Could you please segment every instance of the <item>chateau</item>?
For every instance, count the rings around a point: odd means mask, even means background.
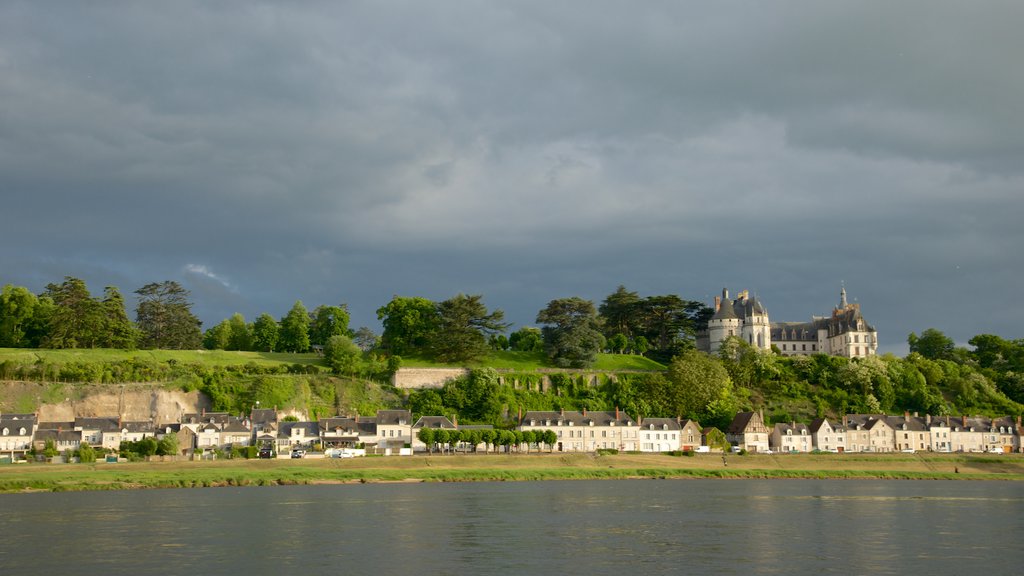
[[[707,330],[697,335],[697,348],[710,353],[716,353],[725,339],[731,336],[738,337],[752,346],[769,351],[773,345],[785,356],[808,355],[819,353],[854,358],[873,356],[877,353],[877,331],[864,320],[858,303],[848,303],[846,291],[844,286],[840,294],[840,304],[832,310],[831,316],[812,316],[811,322],[771,322],[766,308],[756,297],[751,297],[747,291],[740,292],[735,299],[730,299],[728,289],[723,289],[721,297],[716,295],[714,305],[715,313],[709,321]]]

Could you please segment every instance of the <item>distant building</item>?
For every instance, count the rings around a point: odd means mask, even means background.
[[[735,299],[730,299],[728,289],[723,289],[721,297],[716,295],[714,305],[715,311],[706,330],[697,335],[697,347],[705,352],[717,353],[726,338],[733,336],[758,349],[768,350],[775,346],[781,354],[787,356],[822,354],[852,358],[874,356],[877,352],[877,330],[863,319],[859,303],[848,303],[846,291],[844,286],[841,290],[839,305],[834,308],[830,316],[812,316],[811,322],[771,322],[767,311],[762,302],[745,291],[739,293]]]

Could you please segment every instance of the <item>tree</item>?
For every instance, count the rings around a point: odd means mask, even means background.
[[[511,349],[515,351],[528,352],[543,351],[543,340],[541,330],[535,327],[523,327],[512,333],[509,338],[509,345]]]
[[[415,391],[409,395],[409,406],[414,418],[426,415],[439,415],[445,413],[445,408],[440,395],[437,390],[427,388]]]
[[[379,338],[369,327],[361,326],[355,333],[352,340],[365,352],[369,352],[378,346]]]
[[[109,286],[104,289],[104,297],[101,306],[104,322],[103,336],[101,342],[102,346],[108,348],[117,348],[130,350],[135,348],[138,340],[138,331],[127,315],[124,299],[117,287]]]
[[[544,310],[539,312],[536,321],[543,325],[542,332],[545,351],[553,363],[560,367],[584,368],[591,365],[596,359],[597,353],[604,348],[605,340],[601,333],[596,311],[592,302],[578,297],[551,300]]]
[[[669,385],[664,398],[666,405],[660,407],[663,413],[692,418],[706,422],[714,420],[718,414],[713,414],[712,404],[718,401],[732,399],[732,385],[728,372],[716,359],[696,350],[689,350],[672,360],[666,375]]]
[[[166,281],[159,283],[150,283],[134,292],[140,297],[136,312],[136,324],[141,333],[140,346],[144,348],[169,349],[196,349],[202,344],[201,322],[191,311],[192,304],[189,300],[190,292],[174,281]]]
[[[503,331],[510,325],[503,322],[504,314],[500,309],[489,313],[482,301],[482,295],[459,295],[437,304],[437,322],[438,328],[430,340],[429,349],[434,357],[444,362],[468,362],[487,355],[489,351],[487,337]]]
[[[203,348],[210,350],[227,350],[230,344],[231,332],[231,327],[228,320],[223,320],[205,332],[203,342]]]
[[[20,347],[28,345],[26,329],[36,311],[39,301],[36,295],[24,287],[9,285],[4,286],[0,295],[0,347]]]
[[[325,345],[332,336],[338,335],[351,336],[349,328],[350,316],[346,305],[336,306],[327,306],[321,305],[314,309],[309,329],[310,344]]]
[[[228,320],[229,334],[227,350],[246,351],[252,349],[252,335],[250,326],[246,322],[243,315],[237,312]]]
[[[435,429],[427,427],[422,427],[417,434],[417,438],[424,443],[428,451],[428,454],[432,454],[436,436]]]
[[[158,441],[156,452],[157,455],[164,455],[166,456],[177,455],[179,448],[178,436],[173,432],[167,434]]]
[[[496,422],[500,420],[502,407],[499,394],[499,378],[496,371],[490,368],[471,370],[469,375],[449,380],[442,387],[440,395],[444,406],[457,412],[460,417],[468,421],[483,422]]]
[[[621,354],[624,353],[629,344],[629,340],[625,334],[621,333],[617,333],[609,338],[608,337],[607,343],[608,349],[612,352]]]
[[[908,337],[908,341],[910,352],[915,352],[926,358],[934,360],[952,359],[955,348],[955,343],[942,332],[934,328],[930,328],[923,331],[919,338],[913,331]]]
[[[638,331],[649,340],[652,347],[652,355],[665,359],[670,358],[683,349],[692,348],[696,333],[699,327],[698,319],[707,307],[701,302],[684,300],[675,295],[646,297],[634,306],[639,325]]]
[[[638,293],[629,291],[621,284],[615,292],[610,295],[603,301],[598,310],[603,321],[605,337],[610,338],[619,334],[629,337],[633,335],[637,325],[637,319],[636,308],[641,300]]]
[[[90,348],[98,346],[102,338],[104,324],[103,311],[99,302],[91,296],[84,281],[68,276],[62,284],[49,284],[46,288],[46,295],[55,303],[55,309],[49,320],[48,333],[45,345],[51,348]]]
[[[253,350],[267,352],[273,352],[277,345],[279,334],[279,328],[277,320],[267,313],[263,313],[257,318],[252,327]]]
[[[310,347],[309,332],[310,319],[308,313],[300,299],[293,306],[286,316],[280,321],[280,326],[278,346],[281,351],[299,353],[308,351]]]
[[[382,321],[383,331],[381,338],[381,345],[388,354],[401,356],[413,354],[424,350],[438,329],[439,321],[437,309],[434,302],[422,297],[404,297],[394,296],[390,302],[377,310],[378,319]]]
[[[340,334],[331,336],[324,347],[324,357],[326,362],[335,373],[350,376],[358,375],[362,367],[362,352],[356,344],[348,337]]]

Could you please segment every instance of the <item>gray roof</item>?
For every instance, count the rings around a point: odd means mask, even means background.
[[[277,435],[278,438],[287,438],[291,436],[293,430],[297,428],[301,429],[305,429],[305,437],[314,437],[319,436],[320,432],[319,426],[317,422],[281,422]]]
[[[48,429],[44,430],[38,430],[32,439],[37,442],[44,442],[47,440],[53,440],[56,442],[81,442],[82,436],[82,432],[73,430],[63,430]]]
[[[587,411],[583,412],[577,411],[528,411],[523,416],[519,424],[541,426],[549,425],[554,426],[568,425],[581,426],[607,426],[611,425],[624,426],[636,426],[637,422],[622,411]],[[532,420],[536,424],[529,424]],[[552,422],[546,425],[548,421]]]
[[[641,429],[657,430],[661,430],[665,429],[670,430],[681,430],[680,422],[673,418],[645,418],[641,420],[640,425]]]
[[[121,422],[121,426],[120,430],[126,430],[131,433],[156,433],[156,428],[151,421],[133,421],[131,422]]]
[[[888,425],[897,430],[902,430],[924,432],[928,431],[929,428],[924,418],[906,415],[899,416],[886,416],[885,419]]]
[[[802,423],[776,423],[773,427],[773,432],[778,431],[781,435],[785,435],[790,431],[795,435],[806,434],[810,434],[810,428],[806,425]]]
[[[406,410],[378,410],[376,418],[378,426],[383,425],[387,425],[412,424],[412,416],[410,411]]]
[[[447,417],[441,416],[421,416],[413,426],[416,429],[422,428],[445,429],[449,429],[453,430],[457,428]]]
[[[43,421],[38,424],[37,428],[40,430],[73,430],[76,424],[72,421]]]
[[[116,432],[120,430],[119,425],[119,419],[116,417],[80,417],[75,419],[74,426],[85,430],[98,430],[102,432]]]
[[[189,423],[193,424],[198,423],[210,423],[210,422],[222,424],[227,422],[233,417],[225,412],[204,412],[202,413],[190,413],[182,415],[182,423]]]
[[[278,418],[277,411],[274,409],[253,409],[251,412],[251,420],[253,424],[261,424],[273,422],[277,422]]]

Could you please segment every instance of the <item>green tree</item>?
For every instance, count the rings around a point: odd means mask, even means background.
[[[704,353],[694,350],[688,350],[671,361],[666,375],[669,385],[665,399],[666,405],[662,407],[665,414],[687,417],[707,422],[714,420],[712,404],[718,401],[728,402],[732,397],[732,384],[728,373],[720,362]]]
[[[909,348],[911,353],[917,353],[926,358],[936,360],[952,359],[955,348],[955,343],[942,332],[934,328],[930,328],[923,331],[919,338],[913,331],[908,337]]]
[[[607,339],[607,345],[610,351],[620,354],[624,353],[629,344],[629,340],[625,334],[621,333],[617,333]]]
[[[428,299],[417,297],[404,297],[394,296],[390,302],[377,310],[378,319],[382,321],[383,331],[381,338],[381,345],[388,354],[400,356],[414,354],[425,349],[438,329],[439,319],[436,304]]]
[[[417,438],[426,445],[428,454],[432,454],[434,445],[436,440],[436,430],[428,427],[422,427],[417,434]]]
[[[429,348],[434,357],[444,362],[467,362],[486,356],[489,352],[487,337],[505,330],[509,325],[503,322],[504,314],[500,309],[489,313],[482,301],[482,295],[466,295],[461,294],[437,304],[437,315],[438,329],[431,338]]]
[[[96,463],[96,451],[90,444],[82,442],[77,451],[80,463]]]
[[[599,307],[598,311],[603,323],[605,336],[610,339],[616,335],[620,334],[628,338],[633,336],[637,328],[637,307],[641,300],[638,293],[626,290],[625,286],[620,285],[614,293],[606,297]]]
[[[427,388],[415,391],[410,394],[409,399],[409,406],[414,418],[427,415],[440,415],[445,413],[445,408],[441,396],[437,390]]]
[[[103,337],[104,322],[102,304],[92,297],[84,281],[73,277],[66,277],[63,283],[46,285],[46,295],[55,303],[55,309],[49,320],[48,337],[44,346],[52,348],[92,348],[98,346]]]
[[[26,328],[33,317],[39,303],[39,298],[26,288],[7,284],[0,292],[0,347],[23,347],[29,344],[26,332]]]
[[[140,346],[149,349],[196,349],[202,344],[201,321],[191,312],[192,304],[189,300],[190,292],[174,281],[166,281],[159,283],[150,283],[134,292],[140,297],[136,310],[136,324],[141,334]]]
[[[559,367],[580,368],[587,367],[593,364],[599,351],[603,349],[605,342],[593,303],[578,297],[573,297],[550,301],[546,308],[539,312],[536,321],[540,324],[544,325],[542,329],[545,351],[552,362]]]
[[[543,341],[541,329],[534,327],[523,327],[509,335],[509,345],[512,350],[524,352],[534,352],[543,350]]]
[[[368,327],[363,326],[356,330],[352,340],[365,352],[368,352],[376,348],[379,342],[379,337]]]
[[[349,376],[357,376],[362,370],[362,352],[352,340],[346,336],[338,334],[330,337],[324,347],[324,359],[334,373]]]
[[[210,350],[226,350],[229,348],[231,335],[231,326],[229,320],[225,319],[205,332],[203,342],[203,348]]]
[[[629,347],[632,352],[641,356],[643,356],[649,349],[649,343],[646,337],[641,335],[636,337],[630,341]]]
[[[310,344],[325,345],[332,336],[338,335],[351,336],[349,328],[350,315],[346,305],[336,306],[327,306],[321,305],[314,309],[309,329]]]
[[[109,286],[105,288],[101,306],[104,322],[103,334],[101,342],[102,347],[131,350],[136,347],[139,335],[135,326],[128,317],[123,297],[117,287]]]
[[[252,350],[252,334],[251,329],[245,320],[243,315],[239,313],[234,313],[228,321],[229,330],[229,334],[227,350],[244,351]]]
[[[299,353],[308,351],[310,347],[309,330],[310,318],[306,309],[301,301],[296,301],[292,308],[280,322],[280,326],[278,346],[281,351]]]
[[[156,452],[157,455],[168,456],[178,455],[179,445],[177,434],[172,432],[167,434],[158,441]]]
[[[253,324],[252,329],[253,349],[257,351],[268,352],[273,352],[277,345],[279,334],[279,328],[277,320],[273,318],[270,314],[262,313],[257,318]]]

